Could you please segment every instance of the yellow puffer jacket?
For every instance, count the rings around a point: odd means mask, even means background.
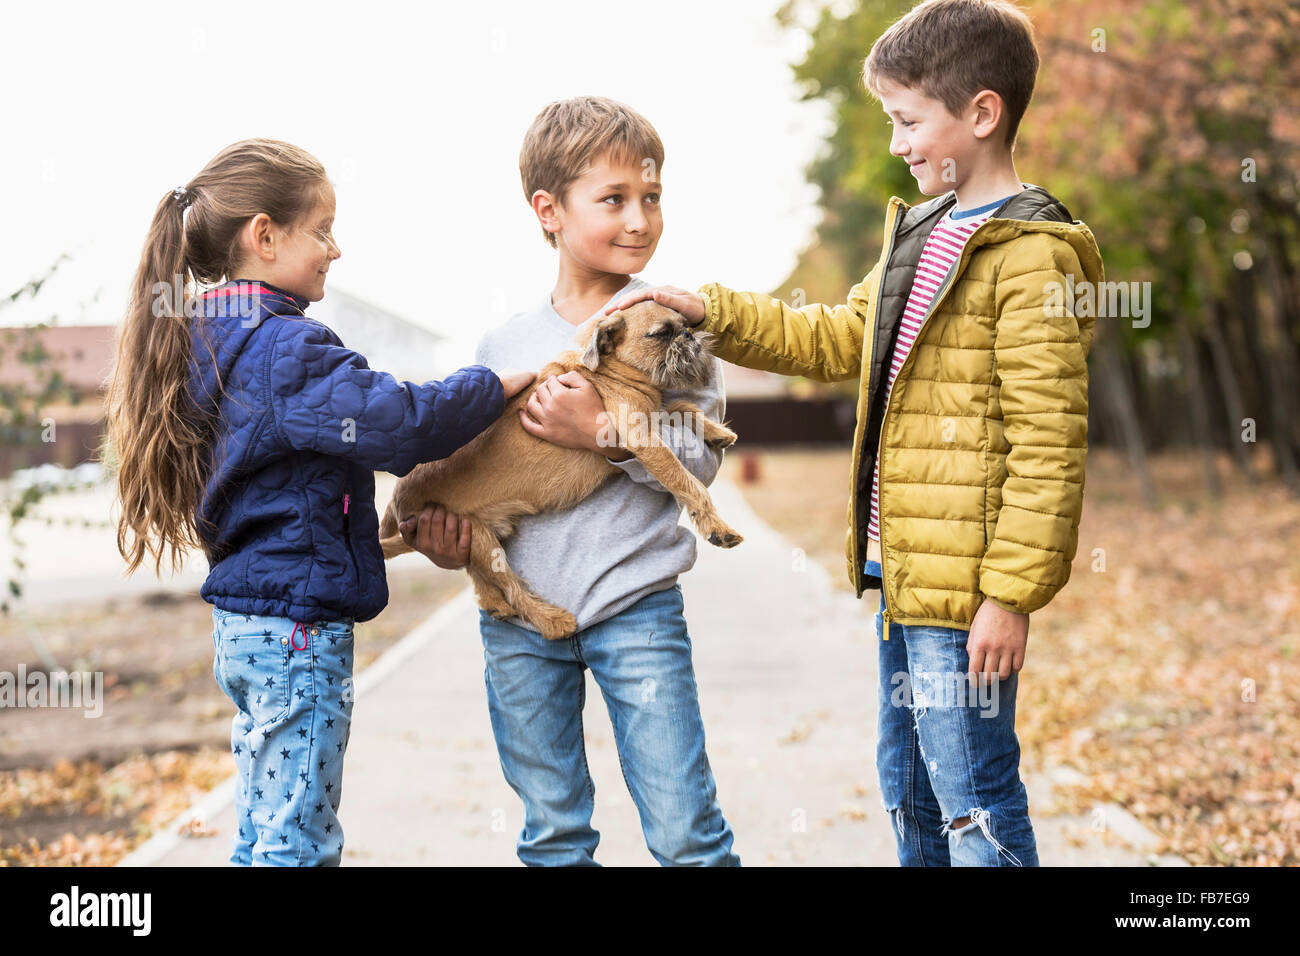
[[[824,381],[860,378],[846,541],[848,572],[857,596],[883,584],[864,575],[871,484],[877,453],[880,458],[879,507],[886,622],[967,629],[984,599],[1026,614],[1043,607],[1068,580],[1077,543],[1084,479],[1088,406],[1086,357],[1092,338],[1093,316],[1081,297],[1086,282],[1099,292],[1105,273],[1092,231],[1042,188],[1028,185],[976,229],[937,294],[885,403],[884,384],[919,255],[932,226],[956,202],[953,192],[912,208],[895,196],[888,205],[881,259],[842,305],[795,308],[767,295],[735,292],[715,284],[700,288],[708,307],[701,330],[718,333],[717,355],[739,365]]]

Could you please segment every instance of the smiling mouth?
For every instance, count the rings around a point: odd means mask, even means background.
[[[614,244],[620,248],[631,250],[643,250],[648,248],[648,244],[635,246],[620,244]]]

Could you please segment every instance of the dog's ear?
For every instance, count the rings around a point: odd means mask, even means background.
[[[625,327],[625,318],[621,312],[617,312],[598,320],[593,330],[586,348],[581,357],[582,364],[594,372],[598,367],[601,355],[607,355],[614,350],[617,337]]]

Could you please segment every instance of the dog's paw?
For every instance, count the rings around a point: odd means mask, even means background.
[[[539,628],[544,638],[548,640],[557,640],[572,636],[577,630],[576,618],[569,612],[561,608],[555,607],[537,614],[537,619],[533,621]]]
[[[391,537],[381,539],[381,549],[385,560],[389,560],[400,555],[413,551],[398,534]]]
[[[709,543],[716,546],[729,549],[743,542],[743,537],[725,524],[719,523],[705,531],[705,536]]]
[[[726,448],[731,446],[737,441],[738,437],[735,433],[728,429],[723,428],[721,434],[715,434],[706,440],[706,444],[713,449]]]
[[[489,613],[494,619],[503,620],[517,616],[517,612],[511,605],[499,602],[495,602],[490,604],[481,605],[483,609]]]

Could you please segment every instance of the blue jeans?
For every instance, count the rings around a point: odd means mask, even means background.
[[[586,762],[582,719],[588,666],[606,701],[625,782],[637,809],[648,848],[660,865],[741,865],[732,850],[733,834],[719,807],[714,779],[708,763],[680,584],[646,596],[618,614],[561,640],[548,641],[537,632],[495,619],[480,608],[480,626],[485,655],[485,678],[491,722],[505,779],[524,802],[524,825],[517,841],[517,854],[525,865],[598,865],[593,858],[600,836],[590,825],[595,791]]]
[[[981,685],[966,680],[968,631],[950,628],[891,624],[889,640],[881,639],[883,612],[874,617],[879,653],[879,707],[877,764],[884,808],[893,816],[899,861],[902,866],[1038,866],[1036,842],[1028,814],[1027,794],[1018,772],[1020,750],[1014,727],[1017,674]],[[968,822],[955,830],[950,824],[964,816]]]
[[[352,712],[353,620],[300,624],[284,618],[230,612],[213,607],[214,678],[238,709],[232,721],[231,745],[236,765],[236,825],[231,864],[249,866],[338,866],[345,841],[337,813],[341,797],[341,777]]]

